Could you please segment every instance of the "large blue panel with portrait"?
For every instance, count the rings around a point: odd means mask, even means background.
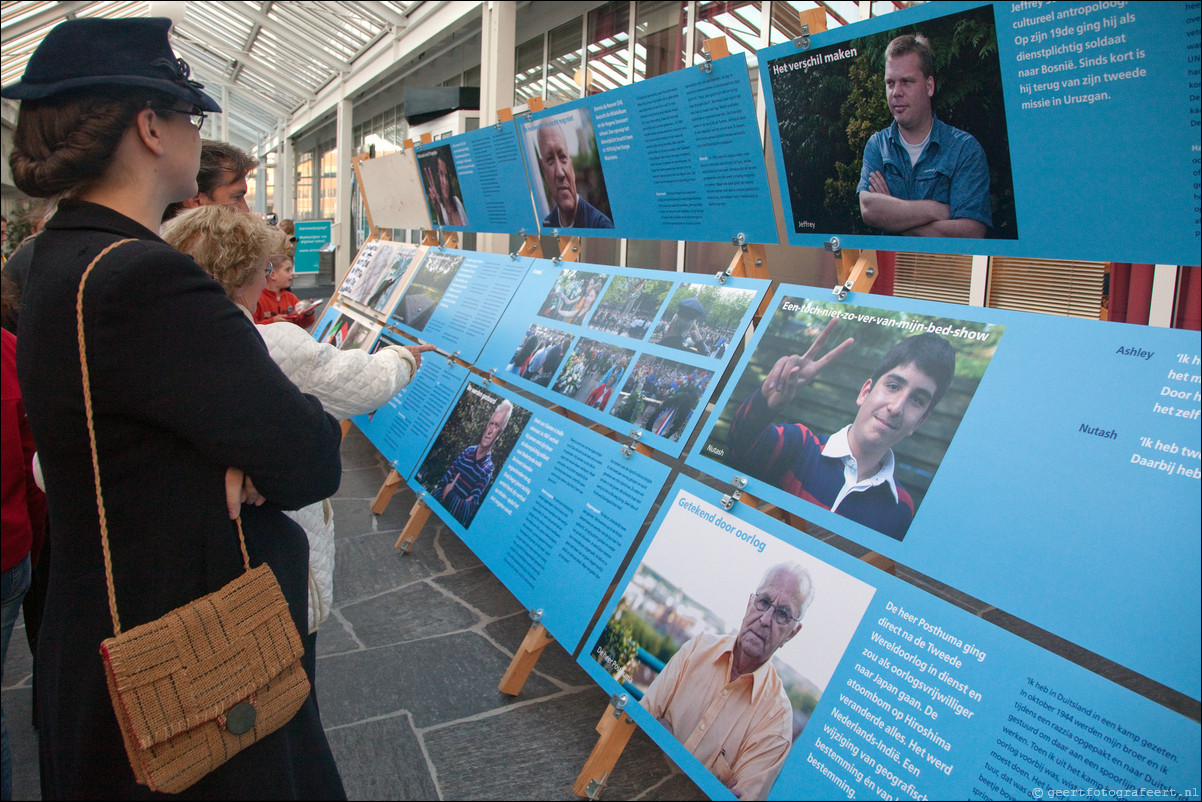
[[[437,228],[453,231],[492,232],[510,234],[536,234],[539,225],[531,202],[524,161],[518,143],[514,120],[490,125],[450,138],[415,146],[422,185],[432,221]]]
[[[705,792],[713,799],[1040,799],[1111,788],[1114,795],[1198,797],[1200,725],[739,502],[724,502],[722,492],[683,475],[677,479],[578,656],[579,663],[610,694],[626,694],[625,710]]]
[[[942,304],[854,293],[839,301],[827,290],[783,284],[700,432],[687,463],[725,481],[733,474],[748,478],[748,492],[1198,699],[1202,650],[1200,631],[1199,545],[1202,432],[1199,428],[1199,333]]]
[[[835,236],[844,247],[1175,264],[1197,263],[1199,242],[1199,8],[1189,3],[948,3],[928,4],[815,34],[804,45],[785,43],[758,53],[789,244],[817,246]]]
[[[553,638],[568,647],[580,640],[669,476],[666,465],[527,400],[497,383],[481,383],[473,379],[456,399],[445,422],[409,481],[410,488],[457,534],[526,608],[541,611],[541,621]]]
[[[520,115],[518,128],[536,211],[543,233],[577,236],[718,242],[729,241],[742,234],[748,243],[775,243],[778,238],[745,57],[739,55],[645,80],[540,112]]]

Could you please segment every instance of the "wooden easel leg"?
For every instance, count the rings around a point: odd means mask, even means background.
[[[352,425],[352,421],[348,419],[340,421],[342,437],[344,440]]]
[[[558,242],[560,249],[560,260],[568,262],[578,262],[580,259],[580,249],[581,245],[579,237],[568,237],[560,236]]]
[[[541,243],[538,236],[530,235],[524,235],[524,243],[516,254],[520,257],[526,257],[543,258]]]
[[[573,792],[578,796],[596,799],[601,789],[634,731],[635,723],[630,717],[616,707],[612,700],[595,729],[599,734],[598,742],[594,747],[573,787]]]
[[[520,692],[545,647],[554,640],[539,622],[535,621],[531,626],[498,685],[498,691],[511,696],[517,696]]]
[[[371,506],[371,511],[377,515],[383,514],[396,490],[403,481],[401,476],[393,469],[384,482]]]
[[[395,544],[395,549],[403,554],[406,553],[418,536],[429,517],[431,510],[420,498],[414,505],[410,512],[410,517]]]

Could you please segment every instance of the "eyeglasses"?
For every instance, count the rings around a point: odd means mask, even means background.
[[[161,113],[183,114],[188,116],[190,124],[197,129],[201,129],[207,116],[199,107],[193,106],[186,108],[159,107],[153,105],[155,101],[147,101],[146,108],[152,108]]]
[[[762,613],[773,609],[773,620],[778,624],[783,626],[791,622],[801,622],[801,617],[794,618],[791,614],[790,608],[786,605],[781,605],[775,604],[771,598],[764,594],[758,594],[753,597],[753,604],[756,610]]]

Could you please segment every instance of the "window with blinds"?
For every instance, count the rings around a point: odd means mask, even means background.
[[[972,261],[972,255],[953,255],[898,252],[896,256],[896,268],[894,288],[894,295],[918,299],[963,304],[970,303],[970,292]]]
[[[988,281],[986,305],[990,307],[1091,319],[1098,319],[1102,304],[1106,262],[1096,262],[998,257],[991,258]]]

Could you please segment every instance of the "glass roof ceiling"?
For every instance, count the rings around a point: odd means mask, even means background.
[[[131,2],[115,0],[96,2],[45,2],[41,0],[6,0],[0,3],[1,85],[17,81],[41,38],[56,24],[68,18],[89,17],[121,18],[163,15],[177,19],[172,32],[172,46],[191,66],[192,77],[206,85],[206,90],[220,102],[226,89],[230,138],[249,145],[275,133],[278,126],[329,82],[351,71],[353,61],[382,38],[406,27],[408,13],[421,2],[395,2],[388,0],[369,2],[272,2],[268,0],[215,0],[176,2]]]

